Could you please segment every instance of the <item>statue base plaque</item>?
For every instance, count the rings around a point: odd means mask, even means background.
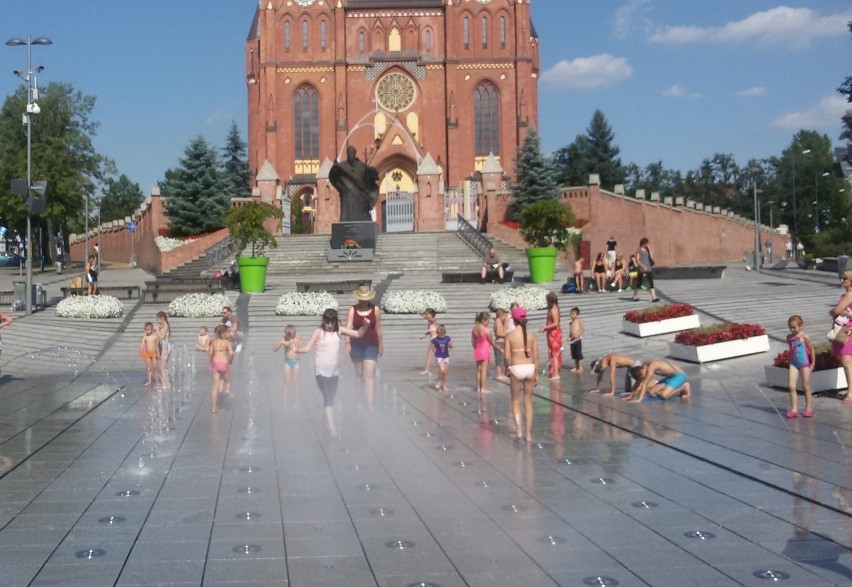
[[[329,262],[358,261],[372,261],[377,238],[377,224],[372,221],[355,221],[353,222],[341,222],[331,224],[332,231],[327,258]]]

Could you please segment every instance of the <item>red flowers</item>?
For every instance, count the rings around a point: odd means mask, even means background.
[[[639,324],[644,323],[661,321],[666,319],[677,318],[692,315],[694,311],[692,306],[687,304],[666,304],[668,305],[656,306],[638,311],[634,310],[626,312],[622,318],[626,321]]]
[[[691,346],[700,346],[736,340],[740,340],[763,335],[765,334],[765,329],[759,325],[749,324],[727,323],[729,324],[716,324],[708,326],[680,332],[675,337],[674,342],[680,344]]]
[[[831,354],[831,343],[815,345],[815,364],[813,368],[814,371],[827,370],[841,367],[839,360],[835,356]],[[774,366],[786,369],[789,368],[789,351],[785,350],[777,355],[773,362]]]

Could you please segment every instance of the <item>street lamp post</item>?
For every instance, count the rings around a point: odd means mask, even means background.
[[[17,71],[16,74],[25,81],[27,90],[27,105],[24,117],[27,128],[27,203],[26,226],[26,288],[25,295],[26,315],[32,315],[32,227],[30,199],[32,198],[32,117],[40,111],[35,101],[33,82],[32,57],[32,45],[51,45],[52,41],[44,36],[33,39],[28,35],[26,40],[15,38],[9,39],[5,44],[9,46],[18,46],[25,45],[27,49],[27,61],[26,72]]]
[[[761,191],[757,189],[757,184],[756,180],[753,184],[754,212],[754,267],[756,271],[759,271],[761,266],[761,244],[759,224],[760,222],[760,212],[759,199],[758,195]]]
[[[820,177],[826,177],[831,174],[828,172],[824,172],[820,175],[816,175],[815,178],[815,201],[814,201],[816,217],[815,224],[815,233],[820,233],[820,215],[818,193],[819,181]]]

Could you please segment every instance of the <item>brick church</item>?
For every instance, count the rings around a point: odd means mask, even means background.
[[[359,158],[379,170],[381,197],[375,211],[376,221],[387,231],[452,229],[457,213],[475,221],[479,193],[501,188],[503,178],[513,176],[513,159],[529,128],[537,126],[538,39],[530,17],[530,0],[260,0],[246,44],[246,78],[248,89],[248,137],[250,169],[264,199],[278,201],[288,211],[300,200],[309,232],[327,233],[339,217],[339,196],[327,179],[332,160],[344,158],[348,144],[356,147]],[[290,232],[285,219],[283,232]]]

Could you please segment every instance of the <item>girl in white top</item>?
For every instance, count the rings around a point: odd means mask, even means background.
[[[341,340],[341,334],[359,339],[369,327],[370,321],[366,319],[359,330],[354,330],[340,325],[337,310],[329,308],[323,313],[320,327],[315,330],[305,346],[298,348],[298,353],[306,353],[316,347],[314,362],[315,368],[315,377],[323,399],[326,424],[332,438],[338,437],[333,418],[333,406],[336,394],[339,374],[339,359]]]

